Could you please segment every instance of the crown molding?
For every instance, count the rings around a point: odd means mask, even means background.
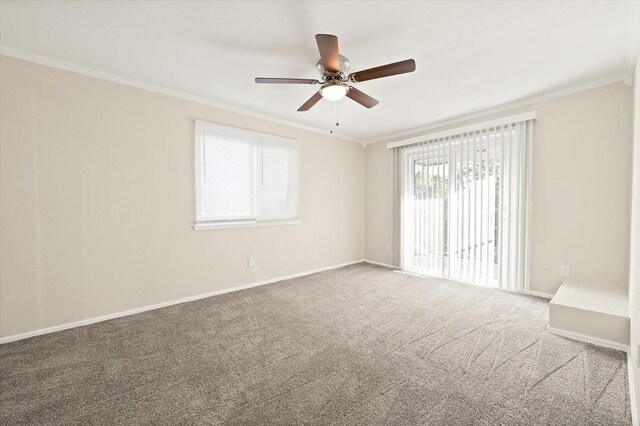
[[[366,142],[360,139],[337,133],[328,134],[326,130],[269,115],[251,110],[238,107],[207,98],[131,79],[119,75],[113,74],[42,56],[6,47],[0,45],[0,55],[6,56],[79,74],[104,80],[140,89],[185,100],[210,106],[228,111],[303,130],[308,131],[341,140],[360,144],[364,146]]]
[[[601,79],[591,81],[577,85],[567,86],[554,90],[539,93],[535,95],[524,97],[508,103],[459,115],[446,119],[430,123],[424,126],[390,134],[374,140],[367,142],[366,145],[374,143],[390,143],[416,136],[421,136],[426,132],[446,126],[457,124],[461,123],[488,115],[513,109],[528,106],[532,104],[546,101],[614,83],[625,82],[628,86],[628,72],[615,74]]]
[[[368,144],[383,142],[388,143],[393,142],[423,133],[437,128],[460,123],[503,111],[553,99],[618,82],[624,82],[628,85],[632,84],[636,55],[640,46],[640,5],[634,4],[630,19],[629,29],[630,35],[627,49],[629,63],[626,72],[587,82],[582,84],[562,87],[558,89],[544,92],[531,96],[524,97],[512,102],[458,115],[404,131],[389,134],[367,141],[338,133],[328,134],[325,129],[305,125],[289,120],[250,110],[202,97],[131,79],[121,76],[10,48],[0,46],[0,55],[14,58],[116,83],[205,105],[283,125],[362,145],[363,149]]]
[[[640,48],[640,3],[636,1],[631,3],[631,9],[629,17],[627,45],[627,75],[625,81],[628,85],[632,85],[638,52]]]

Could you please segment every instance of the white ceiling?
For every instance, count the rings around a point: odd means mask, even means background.
[[[6,54],[11,49],[97,70],[328,131],[333,125],[337,105],[323,100],[307,113],[295,110],[315,92],[315,87],[300,85],[256,85],[254,76],[318,78],[315,66],[319,57],[314,37],[317,32],[338,35],[341,53],[350,59],[354,71],[409,58],[416,59],[417,72],[358,84],[358,88],[381,101],[370,111],[348,99],[339,102],[340,133],[363,141],[379,140],[425,125],[553,90],[611,77],[629,75],[637,40],[636,25],[639,8],[634,2],[364,2],[357,1],[335,2],[81,2],[1,1],[0,6],[0,44]]]

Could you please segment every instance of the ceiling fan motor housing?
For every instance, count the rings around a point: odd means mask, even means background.
[[[337,80],[342,81],[348,81],[348,74],[350,67],[350,63],[349,59],[342,55],[339,55],[339,65],[340,71],[337,73],[333,73],[326,71],[322,63],[322,60],[319,60],[317,64],[317,69],[320,74],[323,81],[333,81]]]

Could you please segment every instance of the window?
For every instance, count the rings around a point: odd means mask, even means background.
[[[292,140],[255,132],[227,127],[196,120],[195,140],[196,164],[196,229],[201,229],[230,226],[253,226],[261,224],[299,223],[299,142]]]

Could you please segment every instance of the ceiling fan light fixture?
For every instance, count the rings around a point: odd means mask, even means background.
[[[347,84],[358,83],[412,72],[416,70],[415,60],[409,59],[359,71],[349,74],[350,66],[350,61],[339,53],[337,36],[329,34],[316,34],[316,41],[320,55],[320,59],[316,66],[320,75],[320,79],[294,78],[268,78],[260,77],[255,79],[255,83],[266,84],[322,84],[321,88],[312,95],[297,111],[302,112],[307,111],[324,98],[329,101],[335,102],[347,97],[364,107],[369,109],[377,105],[379,101],[354,87]]]
[[[330,101],[338,101],[345,97],[349,89],[347,85],[341,82],[330,82],[322,86],[321,90],[320,90],[322,97]]]

